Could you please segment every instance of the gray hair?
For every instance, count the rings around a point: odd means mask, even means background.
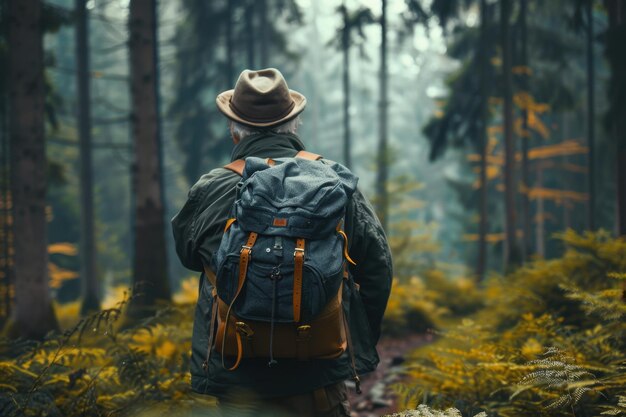
[[[292,134],[296,134],[297,131],[302,122],[299,116],[279,125],[267,129],[257,128],[245,125],[229,119],[229,127],[233,135],[238,137],[241,140],[248,136],[259,133],[270,132],[282,134],[287,133]]]

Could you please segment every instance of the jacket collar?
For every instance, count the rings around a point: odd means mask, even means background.
[[[234,148],[231,154],[231,161],[252,156],[264,158],[270,158],[293,157],[298,151],[305,150],[304,144],[295,134],[279,134],[268,132],[264,132],[248,136],[239,142]]]

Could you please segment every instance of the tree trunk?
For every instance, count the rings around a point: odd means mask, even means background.
[[[99,292],[96,271],[96,251],[94,233],[94,219],[92,161],[90,94],[88,23],[86,4],[87,0],[75,0],[76,19],[75,23],[76,33],[77,79],[79,140],[80,152],[80,162],[81,238],[80,254],[81,258],[82,302],[81,311],[83,315],[99,310]]]
[[[535,244],[536,252],[540,257],[545,258],[545,218],[544,201],[542,197],[538,197],[536,204],[536,227],[535,236],[536,242]],[[537,168],[537,172],[535,185],[538,189],[543,187],[543,168],[544,167],[540,166]]]
[[[7,322],[11,313],[13,301],[12,294],[14,290],[13,281],[12,239],[9,176],[10,157],[9,152],[8,109],[8,95],[6,94],[8,87],[5,67],[0,69],[0,88],[3,92],[0,96],[0,209],[0,283],[0,330]],[[0,36],[4,44],[8,43],[7,2],[3,1],[0,7]]]
[[[609,90],[609,133],[612,137],[616,149],[617,215],[617,235],[626,236],[626,100],[626,63],[624,59],[626,39],[626,4],[619,0],[605,0],[605,5],[608,11],[609,21],[609,28],[607,36],[605,53],[607,57],[611,71]]]
[[[233,0],[226,0],[227,6],[227,24],[225,25],[226,35],[226,55],[227,53],[226,62],[226,88],[233,88],[234,84],[234,64],[233,27],[234,23],[233,14]]]
[[[349,109],[350,111],[350,69],[349,65],[350,61],[350,35],[349,37],[350,31],[348,13],[344,3],[344,5],[342,9],[344,24],[342,35],[343,63],[344,63],[343,70],[344,110],[344,144],[343,142],[344,163],[346,167],[351,168],[351,141],[350,118]]]
[[[588,139],[588,176],[587,181],[589,200],[588,200],[587,223],[588,230],[595,230],[595,139],[595,111],[594,96],[595,86],[594,49],[593,44],[594,40],[593,27],[593,0],[587,0],[586,4],[587,26],[587,117]]]
[[[505,156],[504,177],[505,193],[504,191],[505,203],[505,233],[504,256],[504,269],[508,270],[519,262],[516,234],[516,226],[515,189],[516,185],[514,176],[515,168],[515,148],[512,125],[513,120],[512,97],[512,78],[510,36],[509,26],[510,6],[510,0],[501,0],[501,37],[503,58],[502,63],[503,89],[504,151]]]
[[[134,213],[134,247],[133,284],[138,295],[131,300],[129,315],[133,317],[140,317],[151,312],[157,300],[170,300],[170,291],[167,270],[161,160],[160,129],[160,121],[158,105],[157,42],[156,0],[131,0],[130,5],[129,26],[130,74],[132,106],[132,133],[134,141],[135,161],[133,173]]]
[[[381,58],[380,67],[380,92],[379,115],[379,140],[377,158],[378,169],[376,186],[377,194],[378,215],[384,230],[388,231],[388,194],[387,190],[388,170],[387,162],[388,154],[388,125],[387,127],[388,120],[387,113],[388,109],[387,90],[387,18],[386,14],[387,4],[387,0],[382,0],[381,29],[381,45],[380,54]]]
[[[522,167],[521,171],[522,177],[522,220],[523,234],[522,257],[524,261],[527,261],[532,251],[531,234],[532,223],[531,218],[531,212],[529,196],[530,181],[529,158],[528,159],[530,134],[528,123],[528,113],[527,109],[523,109],[522,114],[522,162],[521,160]],[[520,9],[521,64],[525,69],[529,66],[528,59],[527,18],[527,0],[521,0]],[[524,93],[529,94],[529,84],[528,79],[529,75],[525,70],[521,77],[521,86]]]
[[[269,41],[268,4],[269,0],[258,0],[259,14],[259,25],[261,42],[260,47],[260,63],[262,68],[267,68],[269,65]]]
[[[249,0],[246,6],[245,12],[246,32],[247,65],[249,69],[255,69],[255,35],[254,16],[256,0]]]
[[[476,265],[476,272],[477,280],[480,281],[484,278],[487,262],[487,241],[486,239],[488,231],[487,215],[488,199],[487,168],[487,145],[488,139],[487,134],[488,118],[488,103],[489,95],[487,85],[488,81],[488,77],[487,73],[489,62],[487,47],[488,40],[487,35],[487,7],[486,0],[481,0],[480,5],[480,11],[481,21],[480,32],[479,59],[480,75],[481,123],[479,143],[480,152],[479,197],[479,228],[478,251],[478,257]]]
[[[13,220],[15,260],[15,308],[13,316],[14,330],[20,337],[42,339],[49,331],[59,329],[51,301],[48,278],[48,263],[46,223],[46,178],[47,170],[44,133],[45,99],[43,56],[43,37],[41,23],[42,3],[38,0],[9,1],[9,78],[11,153],[11,192],[13,203]]]

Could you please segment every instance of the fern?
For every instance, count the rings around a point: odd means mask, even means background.
[[[528,363],[538,369],[524,376],[519,385],[533,387],[556,393],[557,397],[549,401],[546,405],[547,409],[552,409],[575,405],[581,400],[585,393],[589,392],[593,386],[599,384],[596,378],[591,372],[576,364],[574,358],[557,348],[549,348],[544,355],[543,359],[535,360]],[[579,384],[581,380],[585,380],[583,385]],[[519,390],[511,396],[514,397],[519,392]]]
[[[440,408],[454,407],[469,416],[481,409],[506,417],[593,415],[623,415],[626,380],[626,320],[622,286],[626,279],[626,240],[612,239],[608,232],[577,234],[569,230],[559,236],[567,246],[564,257],[552,260],[536,260],[506,277],[492,277],[481,294],[486,308],[441,331],[437,342],[414,353],[406,371],[408,389],[395,389],[411,406],[416,401]],[[421,398],[409,396],[418,389],[410,387],[419,387]]]
[[[193,306],[189,304],[164,307],[152,317],[121,331],[119,322],[129,298],[125,295],[111,307],[85,318],[63,333],[38,343],[2,340],[0,344],[0,415],[9,417],[27,415],[42,415],[67,417],[124,415],[152,409],[157,403],[167,416],[188,411],[201,401],[205,407],[213,405],[215,401],[199,400],[189,391],[187,353],[190,349]]]
[[[410,410],[404,411],[400,413],[395,413],[388,416],[389,417],[463,417],[459,410],[455,408],[449,408],[443,411],[432,409],[425,405],[420,405],[414,410]],[[475,415],[474,417],[487,417],[487,415],[484,411],[480,413]]]

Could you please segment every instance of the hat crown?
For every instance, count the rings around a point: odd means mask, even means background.
[[[279,120],[289,114],[295,105],[286,81],[279,70],[272,68],[255,71],[249,70],[243,71],[237,81],[229,105],[232,111],[243,119],[253,122],[267,123]]]

